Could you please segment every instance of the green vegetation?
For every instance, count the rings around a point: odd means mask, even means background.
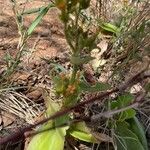
[[[46,118],[50,117],[67,109],[76,107],[76,105],[80,104],[79,109],[83,106],[92,102],[94,104],[95,100],[103,100],[103,105],[102,105],[104,112],[95,114],[93,109],[93,115],[86,115],[80,114],[79,120],[74,110],[69,110],[51,120],[49,120],[35,129],[38,134],[34,135],[30,140],[27,150],[63,150],[68,137],[74,138],[76,140],[87,142],[87,143],[98,144],[102,142],[95,135],[93,131],[94,125],[90,128],[90,123],[99,122],[102,116],[104,118],[106,127],[109,131],[109,135],[104,141],[110,142],[115,149],[120,150],[148,150],[147,140],[145,134],[144,129],[137,117],[137,107],[142,104],[144,97],[148,97],[149,91],[147,81],[143,87],[143,92],[136,95],[130,91],[133,86],[149,77],[149,72],[146,71],[149,69],[149,62],[148,60],[142,68],[128,79],[128,74],[124,72],[138,62],[142,62],[149,54],[148,33],[147,33],[150,26],[147,14],[141,14],[133,7],[125,5],[120,16],[112,21],[106,21],[99,18],[94,19],[95,25],[93,30],[92,20],[87,26],[88,19],[82,14],[91,9],[91,0],[55,0],[55,2],[51,3],[47,6],[32,10],[25,11],[23,14],[16,13],[17,17],[18,26],[20,33],[19,53],[9,66],[7,70],[3,75],[6,81],[8,76],[14,72],[18,65],[26,42],[32,35],[36,27],[51,8],[57,8],[60,12],[60,19],[63,24],[65,38],[70,49],[70,58],[69,58],[72,68],[71,72],[65,69],[60,64],[53,66],[56,73],[55,75],[51,75],[53,81],[55,94],[58,98],[56,100],[52,100],[48,95],[47,91],[44,92],[44,98],[46,107],[45,114]],[[108,35],[113,50],[103,66],[98,68],[95,73],[100,73],[108,69],[111,75],[107,82],[101,82],[97,80],[93,83],[88,82],[84,73],[84,65],[89,63],[96,58],[90,55],[93,49],[100,49],[97,45],[100,40],[102,40],[102,35]],[[37,16],[27,30],[23,28],[21,20],[24,15],[28,15],[33,13],[37,13]],[[83,94],[94,95],[93,101],[88,99],[83,105]],[[106,96],[98,96],[106,92]],[[7,60],[11,60],[8,55]],[[60,72],[56,72],[59,67]]]

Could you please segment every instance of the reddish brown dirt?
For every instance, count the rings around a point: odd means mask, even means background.
[[[43,19],[42,21],[35,30],[33,34],[27,43],[27,52],[24,58],[24,62],[28,62],[40,63],[41,58],[50,58],[57,55],[63,52],[67,50],[66,42],[64,38],[63,30],[63,26],[60,21],[59,18],[59,11],[53,8],[48,13]],[[8,53],[14,56],[17,52],[17,46],[19,38],[19,36],[16,22],[15,21],[15,15],[13,14],[11,1],[7,0],[0,0],[0,60],[1,64],[3,62],[2,58],[4,58],[5,54]],[[44,6],[50,2],[44,2],[40,0],[37,0],[29,2],[25,5],[24,2],[23,0],[18,1],[24,3],[20,6],[18,8],[19,11],[25,6],[26,10],[39,7]],[[24,17],[24,25],[27,29],[38,14],[33,14],[35,15],[29,15]]]
[[[47,65],[43,63],[41,58],[46,58],[50,59],[56,56],[62,55],[66,52],[68,48],[64,37],[63,30],[63,26],[59,19],[59,10],[53,8],[53,9],[49,10],[48,14],[44,17],[42,21],[37,27],[32,35],[28,40],[26,44],[26,50],[20,65],[22,69],[18,69],[10,78],[14,86],[24,85],[31,86],[34,84],[34,88],[30,90],[25,91],[24,94],[30,99],[35,101],[41,99],[41,89],[37,87],[39,87],[47,85],[50,86],[50,80],[48,76],[47,78],[47,73],[49,69]],[[19,35],[17,25],[15,18],[12,8],[12,3],[8,0],[0,0],[0,75],[5,67],[6,62],[3,60],[7,53],[14,57],[17,53],[17,47],[19,39]],[[42,6],[46,6],[49,2],[48,1],[36,0],[28,2],[26,5],[24,3],[26,0],[20,0],[16,2],[23,3],[17,10],[21,11],[24,6],[28,11],[28,9],[37,8]],[[10,115],[10,119],[5,117],[1,112],[1,106],[0,109],[0,132],[1,130],[1,123],[4,122],[4,129],[7,125],[12,126],[16,125],[15,119],[17,121],[16,115],[13,119],[11,112]],[[33,14],[35,15],[24,16],[24,27],[27,29],[33,21],[36,18],[37,14]],[[4,111],[5,113],[9,115],[9,113]],[[37,66],[34,69],[33,66]],[[36,85],[33,83],[36,82]]]

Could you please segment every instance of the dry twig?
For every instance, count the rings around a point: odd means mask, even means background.
[[[101,100],[114,93],[119,92],[128,88],[139,82],[140,82],[149,77],[150,77],[150,72],[144,73],[145,69],[144,69],[138,73],[134,76],[129,79],[129,80],[119,87],[118,88],[114,88],[108,91],[101,93],[94,97],[87,99],[89,100],[83,101],[79,103],[74,106],[69,107],[63,110],[57,112],[53,115],[43,120],[38,122],[33,125],[29,125],[29,126],[16,131],[16,132],[11,135],[4,137],[0,139],[0,144],[5,144],[9,142],[15,142],[25,138],[24,134],[27,132],[31,131],[34,128],[40,125],[45,123],[50,120],[52,120],[58,117],[60,117],[71,112],[76,109],[87,104],[89,104],[96,101]]]

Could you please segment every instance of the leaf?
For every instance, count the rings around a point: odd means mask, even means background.
[[[129,119],[135,117],[136,113],[137,112],[133,109],[128,109],[128,110],[121,112],[119,116],[119,121],[123,121],[127,119]]]
[[[70,128],[68,132],[69,132],[69,134],[78,139],[86,142],[93,143],[97,143],[97,141],[95,137],[91,134],[86,126],[85,122],[79,122],[77,123],[76,123]]]
[[[137,136],[132,131],[127,128],[128,127],[122,124],[124,123],[119,123],[118,122],[117,127],[115,131],[116,137],[117,150],[144,150],[144,148],[140,142]]]
[[[126,93],[122,95],[117,98],[118,99],[112,102],[111,103],[111,109],[120,108],[126,107],[127,106],[132,102],[133,102],[134,99],[133,98],[132,94],[128,93]]]
[[[98,33],[95,34],[89,37],[88,38],[88,34],[87,36],[85,31],[84,33],[81,29],[79,36],[78,43],[79,43],[78,48],[80,50],[84,49],[83,48],[88,52],[92,51],[94,48],[97,48],[97,44],[95,42],[98,35]]]
[[[65,107],[69,107],[70,105],[70,107],[74,105],[78,102],[79,98],[78,100],[79,92],[80,91],[76,91],[76,92],[72,94],[70,92],[70,95],[66,96],[64,100],[64,105]]]
[[[50,121],[47,123],[41,126],[39,130],[38,131],[48,130],[43,132],[42,132],[34,136],[31,140],[28,146],[27,150],[63,150],[64,148],[64,143],[65,139],[66,131],[69,127],[68,126],[59,128],[56,128],[49,130],[48,129],[53,127],[53,125],[57,126],[58,125],[62,125],[60,124],[67,122],[69,117],[67,116],[62,116],[62,119],[58,118],[54,121]],[[44,96],[43,94],[47,109],[46,113],[48,117],[49,116],[50,116],[56,112],[60,109],[60,104],[57,103],[50,99],[47,92],[45,90]]]
[[[111,109],[120,109],[128,106],[128,104],[129,106],[131,102],[133,102],[134,98],[133,100],[133,96],[129,93],[125,93],[125,94],[118,97],[117,100],[111,102]],[[136,114],[136,111],[133,109],[129,109],[127,110],[120,112],[122,113],[116,114],[119,116],[117,117],[119,121],[123,121],[127,119],[133,118]]]
[[[95,92],[107,90],[111,88],[109,84],[105,83],[97,83],[94,85],[92,85],[92,86],[87,83],[82,81],[81,83],[80,81],[79,87],[80,85],[80,90],[84,91],[85,92]]]
[[[65,77],[61,77],[59,74],[57,77],[56,75],[53,79],[55,85],[55,89],[58,94],[61,94],[65,92],[67,87],[69,83],[69,79],[68,78],[64,76]]]
[[[110,23],[103,23],[100,27],[104,30],[117,34],[120,30],[118,27]]]
[[[117,99],[120,109],[122,107],[128,106],[132,101],[133,103],[134,97],[131,95],[133,94],[127,93],[124,94],[118,97],[118,101]]]
[[[70,61],[71,61],[72,64],[79,65],[87,63],[92,60],[94,59],[94,57],[88,56],[83,57],[77,56],[72,56]]]
[[[40,22],[44,16],[45,16],[50,8],[54,6],[53,4],[49,4],[48,6],[42,9],[40,13],[32,23],[28,29],[27,32],[28,36],[31,35],[35,28]]]
[[[67,72],[67,68],[66,70],[62,65],[53,63],[51,63],[51,64],[57,72],[60,72],[58,73],[62,72],[66,73]]]
[[[87,38],[85,38],[85,47],[88,47],[88,51],[92,51],[94,48],[97,48],[97,46],[96,42],[95,42],[99,32],[97,32],[97,33]]]
[[[60,94],[64,91],[64,82],[60,76],[56,76],[55,78],[54,76],[53,82],[54,80],[55,88],[56,92]]]
[[[144,148],[144,150],[148,150],[148,146],[146,138],[145,133],[143,129],[143,127],[139,121],[135,116],[134,118],[132,118],[127,121],[130,125],[129,129],[136,134],[139,140],[142,144]]]
[[[42,6],[42,7],[32,9],[24,11],[21,15],[27,15],[35,13],[38,13],[42,11],[45,7]]]
[[[72,125],[72,127],[73,129],[85,132],[89,132],[89,130],[84,121],[80,122],[79,122]]]
[[[68,128],[69,127],[61,127],[63,128],[58,128],[43,132],[38,134],[33,137],[28,146],[27,150],[63,150],[64,148],[64,143],[65,139],[66,131]],[[49,124],[43,126],[42,125],[41,130],[48,128],[49,128]]]
[[[73,130],[69,132],[70,134],[71,135],[76,138],[82,141],[88,142],[91,143],[97,143],[95,139],[92,134],[89,134],[81,131]]]

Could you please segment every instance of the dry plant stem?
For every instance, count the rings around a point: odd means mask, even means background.
[[[80,103],[76,105],[63,110],[56,113],[48,118],[45,119],[33,125],[31,125],[29,126],[16,131],[16,132],[9,136],[7,136],[3,138],[0,139],[0,144],[4,144],[10,142],[15,142],[25,138],[24,135],[25,131],[26,132],[32,131],[31,130],[39,125],[46,123],[48,121],[64,115],[74,110],[75,109],[80,107],[86,104],[92,103],[93,102],[98,99],[101,99],[115,92],[119,91],[120,90],[116,88],[116,89],[106,92],[101,94],[95,98],[95,97],[86,101],[80,102]]]
[[[141,93],[136,99],[135,97],[134,103],[133,103],[130,105],[126,107],[120,109],[108,111],[106,112],[100,113],[91,117],[91,121],[93,122],[94,121],[95,122],[100,120],[102,118],[100,117],[110,118],[114,115],[121,112],[125,111],[132,108],[137,108],[142,101],[146,95],[146,93]]]
[[[15,18],[17,25],[18,29],[18,33],[20,37],[19,38],[17,49],[18,53],[17,51],[17,54],[14,59],[14,63],[11,63],[11,64],[6,67],[8,67],[7,71],[3,74],[3,76],[0,80],[1,84],[3,81],[7,81],[9,76],[12,74],[17,67],[19,63],[22,56],[22,54],[24,50],[24,48],[26,44],[26,42],[28,38],[26,35],[26,31],[25,33],[23,30],[22,20],[19,20],[19,16],[20,17],[17,9],[17,5],[15,0],[10,2],[12,2],[12,9],[15,16]]]
[[[68,113],[69,113],[75,109],[76,109],[87,104],[89,104],[96,101],[101,100],[114,93],[118,92],[122,91],[121,92],[127,88],[128,88],[139,82],[143,81],[145,79],[150,77],[150,72],[144,74],[145,69],[141,71],[134,76],[132,77],[126,82],[122,85],[121,84],[120,88],[115,88],[111,90],[107,91],[103,93],[98,94],[96,97],[93,97],[85,101],[83,101],[73,106],[67,108],[63,110],[59,111],[53,115],[48,118],[45,119],[41,121],[36,123],[37,124],[31,125],[29,126],[21,129],[17,131],[11,135],[4,137],[0,139],[0,144],[5,144],[9,142],[15,142],[20,140],[24,138],[24,133],[31,130],[39,125],[43,124],[50,120],[54,119],[58,117],[60,117]]]
[[[79,122],[85,121],[96,122],[100,120],[101,118],[102,117],[109,118],[118,113],[122,112],[131,108],[137,108],[139,105],[140,99],[141,101],[143,97],[144,99],[145,94],[146,93],[142,94],[136,99],[139,99],[134,101],[136,102],[128,106],[127,107],[112,111],[108,111],[101,113],[97,115],[93,115],[92,117],[80,117],[79,119],[75,119],[65,123],[58,126],[51,127],[46,129],[37,131],[33,131],[25,132],[24,134],[25,138],[33,136],[47,131],[57,128],[65,127],[66,126],[70,126],[72,124]]]
[[[13,90],[11,91],[22,89],[27,89],[29,87],[27,86],[23,86],[21,87],[15,87],[5,88],[1,89],[0,87],[0,92],[10,91]]]
[[[28,137],[33,136],[37,134],[39,134],[43,132],[51,130],[57,128],[65,127],[66,126],[70,126],[70,125],[75,123],[84,121],[97,122],[101,120],[101,117],[110,118],[114,115],[121,112],[125,111],[132,108],[137,108],[146,94],[147,93],[143,93],[140,95],[136,98],[135,97],[134,103],[133,103],[130,105],[124,108],[119,109],[115,110],[108,111],[100,113],[96,115],[94,115],[91,117],[79,117],[79,119],[75,119],[67,122],[58,126],[51,127],[44,130],[36,131],[32,131],[34,132],[30,131],[25,133],[25,137],[27,138]]]
[[[57,126],[50,127],[46,129],[37,131],[31,131],[27,132],[24,134],[25,138],[33,136],[44,132],[58,128],[66,127],[67,126],[71,126],[69,125],[76,123],[81,122],[85,119],[83,118],[81,119],[75,119],[62,124]],[[85,118],[86,121],[88,118]]]
[[[96,121],[98,121],[102,118],[100,117],[110,118],[114,115],[121,112],[125,111],[131,108],[137,108],[139,104],[137,101],[136,103],[134,103],[124,108],[119,109],[106,112],[101,113],[97,115],[95,115],[90,119],[95,122]]]

